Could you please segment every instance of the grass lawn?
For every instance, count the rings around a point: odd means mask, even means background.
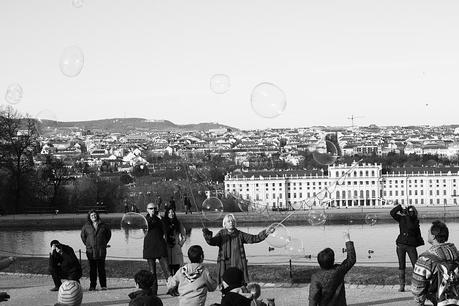
[[[288,265],[281,266],[277,265],[249,265],[249,272],[251,280],[256,282],[305,283],[309,283],[313,273],[318,270],[318,266],[292,266],[292,277],[291,279]],[[393,285],[398,284],[398,269],[395,267],[370,267],[354,266],[346,276],[346,282],[354,284]],[[48,274],[48,258],[30,257],[19,257],[14,263],[2,271],[4,272],[29,273],[36,274]],[[146,261],[119,261],[107,260],[106,263],[107,276],[118,278],[132,278],[135,273],[141,269],[149,270]],[[89,275],[89,266],[87,260],[82,260],[83,272],[84,277]],[[213,275],[216,275],[216,264],[208,263],[207,266]],[[406,279],[408,284],[410,284],[412,269],[408,268],[406,274]],[[158,266],[158,271],[162,271]]]

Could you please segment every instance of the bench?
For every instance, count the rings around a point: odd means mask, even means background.
[[[108,213],[108,212],[105,206],[82,206],[77,209],[77,213],[88,213],[88,211],[93,210],[94,210],[98,213]]]

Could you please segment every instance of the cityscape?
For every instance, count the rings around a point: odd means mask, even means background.
[[[321,126],[281,129],[243,130],[214,123],[179,126],[167,121],[159,121],[135,118],[77,122],[58,122],[26,118],[12,108],[3,108],[2,124],[5,132],[10,119],[9,132],[16,133],[16,137],[2,133],[2,172],[11,178],[2,180],[2,197],[11,201],[2,201],[4,212],[49,210],[78,211],[97,204],[113,212],[121,211],[125,203],[143,206],[160,196],[165,199],[175,197],[180,204],[191,186],[196,195],[196,210],[205,199],[214,196],[227,199],[250,201],[253,205],[266,205],[266,209],[277,210],[307,209],[313,207],[370,207],[392,205],[396,201],[402,204],[433,206],[457,205],[459,171],[459,126],[357,126],[335,127]],[[21,167],[30,169],[22,172],[13,170],[18,160],[13,147],[22,144]],[[16,199],[14,191],[19,188],[28,195],[26,204]],[[224,203],[226,211],[238,210],[237,205]],[[30,124],[10,125],[14,118]],[[32,185],[22,183],[34,181]]]

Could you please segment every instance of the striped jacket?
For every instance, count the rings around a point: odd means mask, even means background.
[[[439,259],[436,261],[454,261],[459,260],[459,253],[454,244],[450,243],[440,243],[432,246],[426,251],[420,255],[415,265],[413,272],[411,290],[415,298],[416,305],[424,305],[425,301],[427,298],[428,288],[435,270],[435,258]]]

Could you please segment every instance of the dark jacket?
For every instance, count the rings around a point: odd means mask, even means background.
[[[333,268],[326,270],[321,268],[319,271],[312,275],[309,293],[309,306],[343,306],[347,305],[346,302],[344,282],[344,278],[347,272],[352,268],[356,261],[356,255],[353,242],[351,241],[346,242],[347,257],[340,265],[336,264]]]
[[[228,292],[225,292],[223,297],[222,298],[221,302],[221,306],[250,306],[254,304],[256,304],[257,303],[253,301],[251,297],[251,293],[247,292],[246,288],[244,287],[239,287],[241,288],[236,288]]]
[[[157,216],[150,217],[147,213],[146,218],[148,225],[148,231],[144,239],[143,252],[143,259],[152,259],[164,257],[167,257],[167,251],[165,239],[165,227],[163,221]]]
[[[254,235],[243,232],[236,229],[230,234],[227,229],[221,229],[216,235],[212,237],[212,232],[204,233],[204,237],[207,243],[212,246],[218,246],[219,250],[217,259],[218,283],[221,283],[221,278],[228,267],[236,267],[240,269],[244,272],[244,276],[245,282],[249,283],[249,278],[247,266],[247,261],[244,246],[247,242],[248,244],[261,242],[268,236],[265,230],[261,231],[258,235]]]
[[[143,289],[133,292],[129,294],[128,295],[131,300],[129,304],[129,306],[163,306],[161,299],[154,295],[152,289],[150,288],[151,289],[143,290]]]
[[[62,279],[74,280],[78,281],[82,275],[82,269],[79,261],[74,252],[73,248],[69,246],[61,244],[63,254],[60,254],[55,251],[50,255],[49,260],[49,269],[50,273],[55,273]]]
[[[111,231],[109,227],[105,223],[101,222],[98,225],[97,230],[93,227],[92,222],[87,222],[83,227],[81,231],[81,238],[86,247],[86,252],[89,259],[105,259],[106,255],[106,251],[107,245],[110,240],[111,236]]]
[[[396,243],[405,245],[417,247],[425,244],[424,243],[421,233],[420,228],[419,221],[417,217],[411,217],[407,215],[402,215],[398,213],[403,210],[400,204],[396,206],[390,212],[390,214],[394,220],[396,220],[399,224],[400,233],[396,239]]]

